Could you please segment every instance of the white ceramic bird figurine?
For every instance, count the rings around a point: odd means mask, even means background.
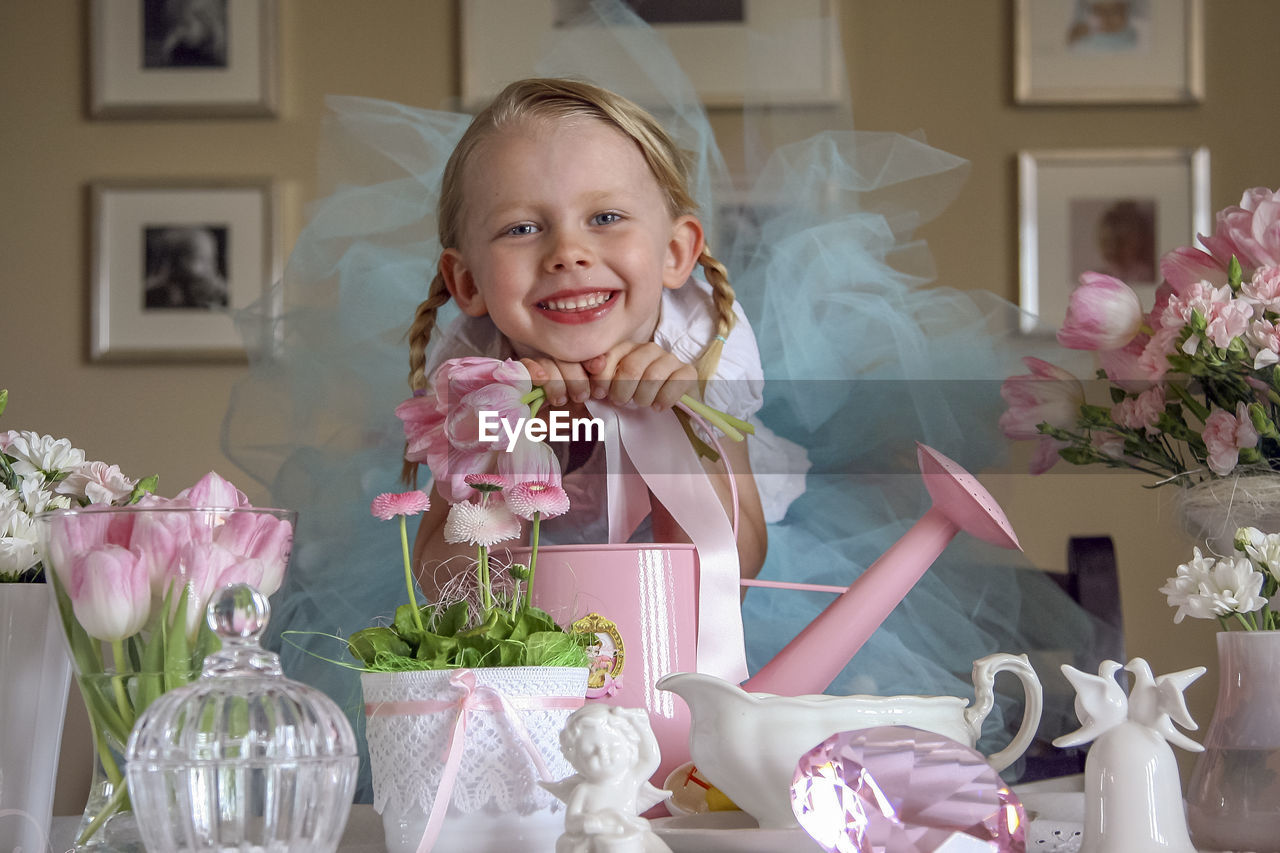
[[[1089,674],[1068,665],[1062,665],[1062,672],[1076,690],[1075,712],[1082,725],[1079,729],[1055,739],[1053,745],[1063,748],[1081,745],[1092,741],[1109,729],[1125,720],[1128,704],[1124,693],[1114,676],[1123,667],[1119,662],[1107,660],[1100,665],[1098,675]]]
[[[1177,764],[1170,742],[1197,752],[1202,748],[1173,727],[1175,722],[1188,728],[1196,727],[1186,707],[1183,690],[1206,670],[1200,667],[1154,678],[1147,661],[1136,657],[1122,668],[1135,676],[1132,690],[1127,698],[1115,677],[1122,666],[1114,661],[1103,661],[1097,677],[1065,665],[1061,669],[1077,691],[1076,710],[1082,728],[1054,740],[1056,747],[1075,746],[1094,741],[1087,755],[1085,771],[1085,824],[1079,853],[1195,853],[1187,828]]]
[[[1198,727],[1187,708],[1184,692],[1189,685],[1206,672],[1206,668],[1202,666],[1164,675],[1155,678],[1148,663],[1143,658],[1134,658],[1124,668],[1135,676],[1129,695],[1129,718],[1158,732],[1170,743],[1192,752],[1201,752],[1205,748],[1176,729],[1174,724],[1195,731]]]

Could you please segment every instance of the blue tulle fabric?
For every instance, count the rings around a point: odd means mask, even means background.
[[[913,137],[849,130],[847,113],[831,114],[828,130],[802,142],[772,146],[787,116],[747,102],[744,150],[755,174],[748,191],[735,190],[736,227],[719,220],[716,191],[729,183],[705,113],[659,37],[618,3],[596,3],[593,25],[559,33],[539,74],[586,78],[649,107],[696,160],[695,194],[759,341],[767,382],[761,421],[810,452],[806,491],[771,529],[763,578],[847,585],[927,510],[929,503],[915,462],[915,442],[927,443],[976,473],[1003,462],[999,386],[1028,348],[1016,335],[1017,309],[990,294],[935,288],[927,251],[914,230],[942,210],[963,182],[967,164]],[[321,687],[343,706],[359,731],[363,720],[358,674],[332,661],[345,659],[345,635],[391,615],[404,598],[398,535],[367,511],[377,493],[397,490],[404,438],[393,408],[407,396],[407,328],[435,270],[435,207],[443,165],[470,116],[354,97],[330,98],[319,169],[322,189],[273,297],[284,309],[273,314],[265,304],[241,316],[245,336],[271,344],[234,391],[224,426],[224,451],[269,490],[275,504],[300,510],[295,552],[284,588],[273,598],[272,639],[290,676]],[[994,651],[1082,654],[1104,630],[1021,556],[960,535],[832,685],[832,693],[972,695],[972,661]],[[754,589],[743,604],[750,667],[758,668],[831,601],[831,595]],[[1002,696],[987,726],[987,746],[1000,746],[1017,723],[1016,699]],[[1041,732],[1048,737],[1075,728],[1068,695],[1051,700]],[[362,772],[362,794],[368,796],[367,762]]]

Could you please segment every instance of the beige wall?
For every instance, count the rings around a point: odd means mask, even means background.
[[[235,366],[89,364],[85,184],[98,178],[271,175],[283,187],[283,246],[290,245],[302,222],[302,205],[311,197],[315,146],[325,93],[360,94],[436,108],[456,91],[456,17],[452,0],[281,0],[282,113],[277,120],[88,121],[84,118],[85,29],[82,5],[68,0],[7,0],[0,5],[0,193],[7,214],[0,238],[0,385],[12,391],[7,424],[70,437],[92,456],[116,462],[132,474],[160,473],[162,491],[170,494],[212,468],[237,476],[219,450],[219,427],[231,387],[244,370]],[[1107,146],[1209,146],[1212,154],[1212,204],[1216,208],[1234,201],[1245,186],[1274,185],[1280,79],[1274,52],[1260,46],[1280,27],[1280,5],[1271,0],[1212,0],[1206,3],[1206,102],[1195,107],[1015,108],[1011,103],[1011,5],[1001,0],[842,0],[842,25],[858,127],[871,130],[925,131],[933,144],[972,160],[972,177],[955,205],[924,232],[935,248],[941,283],[964,288],[984,287],[1014,299],[1017,273],[1015,154],[1021,148]],[[1138,477],[1076,471],[1030,479],[1020,466],[984,475],[1038,565],[1061,569],[1068,534],[1110,532],[1118,543],[1130,654],[1148,655],[1158,671],[1213,661],[1211,625],[1171,626],[1168,609],[1153,591],[1189,548]],[[68,769],[58,804],[59,813],[77,812],[84,798]],[[1212,673],[1193,689],[1193,710],[1206,722],[1212,701]],[[73,703],[72,734],[83,738],[83,716]],[[66,759],[73,764],[85,753],[80,745]]]

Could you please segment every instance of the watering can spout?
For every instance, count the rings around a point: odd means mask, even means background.
[[[748,691],[792,695],[822,693],[926,571],[961,529],[984,541],[1009,549],[1021,549],[1018,540],[1002,510],[983,486],[958,464],[927,446],[917,443],[917,453],[921,474],[934,505],[825,610],[742,687]]]

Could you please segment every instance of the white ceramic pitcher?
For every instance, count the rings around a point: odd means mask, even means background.
[[[1020,730],[1006,747],[988,757],[995,770],[1004,769],[1024,753],[1036,734],[1042,711],[1042,687],[1026,656],[998,653],[979,659],[972,668],[976,702],[969,708],[967,700],[952,696],[842,696],[812,695],[793,697],[748,692],[719,678],[696,673],[674,673],[658,681],[658,686],[682,696],[693,714],[689,749],[700,774],[756,819],[762,828],[783,828],[797,825],[791,806],[789,792],[797,763],[803,754],[837,732],[889,725],[909,726],[937,733],[974,747],[985,720],[994,705],[994,679],[997,672],[1008,671],[1016,675],[1024,687],[1025,707]]]

